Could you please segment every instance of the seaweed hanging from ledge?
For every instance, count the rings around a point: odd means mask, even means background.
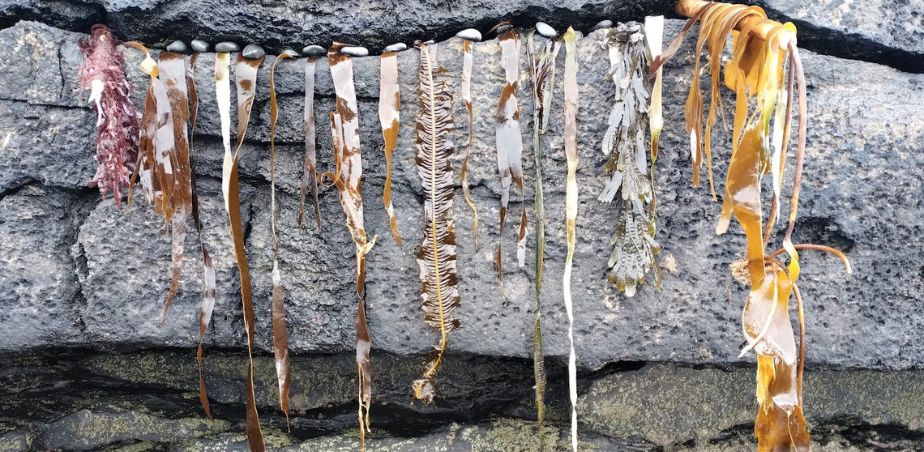
[[[468,171],[469,159],[473,145],[473,108],[471,86],[473,63],[473,41],[470,39],[463,39],[462,53],[463,57],[462,70],[460,82],[461,96],[467,115],[467,134],[466,149],[461,162],[460,171],[461,184],[465,201],[472,213],[472,233],[474,242],[477,246],[478,240],[478,212],[472,196],[468,178]]]
[[[522,208],[517,238],[517,256],[519,267],[525,266],[525,254],[527,227],[527,220],[524,195],[524,184],[522,164],[522,153],[523,147],[520,124],[520,111],[517,93],[519,82],[519,67],[520,35],[510,25],[499,25],[508,29],[500,33],[497,38],[501,51],[501,65],[504,72],[504,81],[498,104],[496,115],[496,142],[498,167],[501,183],[501,200],[499,218],[499,240],[495,254],[496,267],[501,285],[501,294],[503,298],[503,235],[508,207],[510,187],[514,182],[520,190]]]
[[[545,419],[545,398],[546,376],[544,360],[541,319],[541,301],[544,265],[545,239],[545,216],[542,179],[543,151],[542,136],[547,126],[554,84],[556,61],[561,42],[553,38],[544,39],[537,50],[533,38],[535,33],[531,32],[527,36],[527,53],[530,70],[531,86],[533,101],[533,141],[534,163],[536,173],[534,193],[535,255],[535,271],[534,292],[535,298],[534,313],[533,358],[534,363],[535,399],[540,437],[540,450],[544,450],[545,437],[542,433]]]
[[[436,391],[435,379],[447,345],[447,335],[459,326],[460,320],[452,315],[460,303],[457,269],[455,228],[452,216],[454,188],[451,158],[455,150],[447,137],[453,126],[451,107],[451,96],[446,81],[438,78],[446,69],[439,66],[435,44],[423,43],[419,45],[420,54],[417,95],[419,109],[416,120],[416,163],[424,194],[424,237],[417,256],[421,282],[420,298],[427,325],[440,330],[440,342],[434,348],[434,357],[426,363],[422,378],[415,380],[413,386],[415,398],[431,403]]]
[[[339,51],[346,45],[335,41],[329,50],[328,59],[337,99],[335,110],[330,115],[335,171],[327,175],[338,190],[340,203],[355,247],[356,267],[356,298],[357,306],[356,325],[357,341],[356,348],[358,391],[358,413],[360,449],[364,450],[366,433],[371,431],[369,424],[369,413],[371,402],[371,364],[370,360],[371,344],[365,313],[365,290],[366,256],[374,245],[377,237],[368,240],[364,226],[362,188],[362,163],[359,132],[358,107],[353,80],[353,68],[351,58]]]
[[[321,225],[318,192],[318,181],[316,151],[316,138],[314,104],[315,76],[318,56],[309,56],[305,62],[304,76],[305,80],[304,111],[304,123],[305,149],[302,180],[300,187],[300,197],[297,222],[300,226],[303,222],[307,191],[311,187],[317,226],[319,230]]]
[[[117,206],[121,207],[122,189],[129,186],[132,168],[137,158],[139,124],[140,116],[130,97],[131,88],[123,70],[124,58],[121,51],[116,48],[118,42],[109,28],[101,24],[92,26],[90,37],[80,42],[80,47],[85,57],[79,68],[79,88],[91,91],[88,101],[94,104],[97,114],[96,154],[95,158],[99,165],[95,175],[88,185],[98,186],[102,195],[112,194]]]
[[[400,88],[398,82],[398,65],[397,52],[387,51],[380,56],[380,91],[378,112],[383,134],[386,171],[386,177],[383,190],[383,199],[392,235],[398,247],[402,247],[402,238],[398,228],[397,217],[392,202],[392,168],[393,154],[397,146],[400,123]]]
[[[607,129],[602,140],[602,151],[608,158],[604,168],[611,176],[599,198],[601,202],[609,203],[618,198],[617,228],[610,243],[615,246],[608,262],[609,271],[608,280],[629,297],[634,296],[638,286],[646,282],[648,273],[657,266],[655,258],[660,251],[660,245],[655,241],[654,204],[654,188],[647,161],[650,140],[646,138],[649,92],[645,77],[649,59],[644,32],[639,24],[633,22],[626,24],[621,23],[608,33],[610,69],[608,76],[616,87],[616,101],[610,112]]]

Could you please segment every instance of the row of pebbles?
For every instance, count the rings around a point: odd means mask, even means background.
[[[241,52],[243,57],[251,59],[258,59],[264,57],[266,53],[263,48],[255,44],[249,44],[241,50],[238,44],[226,41],[215,44],[214,52],[224,53]],[[327,49],[319,45],[308,45],[302,49],[301,55],[307,57],[319,57],[327,54]],[[368,48],[357,46],[345,46],[340,49],[341,54],[358,57],[369,56]],[[473,28],[468,28],[457,33],[456,37],[475,42],[483,40],[481,32]],[[535,26],[536,32],[542,36],[549,39],[559,36],[554,28],[543,22],[537,22]],[[183,41],[176,40],[166,47],[167,51],[178,53],[186,53],[189,49]],[[189,43],[192,51],[197,53],[208,52],[210,44],[201,40],[194,40]],[[407,45],[403,43],[395,43],[384,48],[382,52],[399,52],[407,49]],[[594,30],[612,27],[613,22],[609,20],[604,20],[593,26]],[[494,29],[499,34],[505,32],[513,26],[509,24],[502,24]],[[286,49],[282,52],[294,57],[298,55],[297,51],[290,49]]]

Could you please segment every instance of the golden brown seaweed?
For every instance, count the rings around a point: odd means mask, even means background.
[[[380,91],[378,111],[384,142],[384,152],[386,163],[386,177],[383,190],[383,199],[392,235],[398,246],[402,246],[401,234],[398,228],[397,217],[392,202],[392,168],[393,154],[397,146],[398,134],[400,123],[400,88],[398,82],[398,67],[397,52],[384,52],[380,58]]]

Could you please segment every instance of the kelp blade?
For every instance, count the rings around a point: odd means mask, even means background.
[[[384,52],[380,58],[380,93],[378,111],[384,142],[384,151],[386,163],[386,177],[383,190],[383,199],[392,235],[398,246],[402,246],[401,234],[398,228],[397,217],[392,202],[392,170],[393,154],[397,146],[398,134],[400,123],[400,88],[398,82],[398,61],[396,52]]]
[[[569,322],[568,327],[569,349],[568,372],[569,396],[571,403],[571,442],[573,451],[577,452],[577,374],[573,327],[574,321],[571,288],[571,277],[576,238],[576,220],[578,205],[578,188],[576,178],[576,172],[579,162],[579,151],[577,145],[577,128],[578,96],[577,75],[578,67],[577,58],[576,33],[570,26],[563,36],[566,53],[564,73],[564,145],[567,162],[566,191],[566,254],[563,276],[563,297]]]
[[[478,241],[478,212],[471,193],[468,178],[468,171],[469,159],[473,144],[473,109],[471,89],[471,83],[473,63],[473,42],[468,40],[463,40],[463,59],[461,79],[460,81],[461,97],[467,113],[467,138],[465,154],[463,156],[460,168],[460,176],[464,199],[472,212],[472,228],[473,240],[477,246]]]

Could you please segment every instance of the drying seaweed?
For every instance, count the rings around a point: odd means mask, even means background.
[[[358,107],[353,80],[352,58],[339,52],[346,45],[335,42],[328,51],[328,60],[336,94],[336,108],[330,115],[333,149],[335,161],[335,172],[330,176],[339,193],[339,200],[345,215],[346,224],[355,245],[357,312],[356,321],[357,343],[356,348],[358,388],[358,416],[360,440],[360,449],[364,450],[366,432],[370,432],[369,421],[369,411],[371,403],[371,365],[370,360],[371,342],[366,321],[365,308],[365,286],[366,256],[376,241],[376,237],[369,241],[364,227],[362,190],[362,164],[359,132]]]
[[[231,237],[240,279],[242,306],[248,353],[246,389],[246,428],[248,443],[251,450],[260,451],[264,450],[263,436],[260,428],[259,417],[256,407],[253,379],[254,370],[252,357],[254,342],[254,314],[248,261],[246,255],[241,211],[238,169],[242,147],[250,117],[255,94],[257,71],[263,59],[246,59],[238,55],[235,70],[237,89],[237,102],[238,124],[235,150],[232,155],[230,140],[230,84],[229,63],[230,57],[228,53],[217,53],[215,74],[217,99],[221,123],[222,142],[225,150],[223,166],[222,186],[226,211],[228,212]]]
[[[545,397],[546,377],[542,339],[541,316],[541,300],[544,264],[545,232],[545,216],[542,181],[543,146],[541,137],[547,125],[554,83],[555,65],[561,42],[555,39],[544,39],[544,44],[540,43],[537,49],[533,39],[534,33],[530,32],[527,37],[527,54],[529,63],[533,101],[533,143],[534,165],[536,170],[534,193],[535,253],[535,278],[534,285],[535,293],[533,350],[535,388],[535,399],[540,437],[540,449],[544,449],[544,435],[542,435],[545,417]]]
[[[106,25],[97,24],[92,27],[90,37],[80,42],[80,47],[85,57],[79,69],[79,89],[90,90],[88,102],[93,103],[97,113],[96,160],[99,164],[95,175],[89,183],[91,187],[98,186],[103,197],[111,192],[117,206],[121,208],[121,191],[129,185],[132,166],[136,160],[138,151],[139,115],[130,97],[131,88],[123,72],[124,58],[121,51],[116,48],[118,41]]]
[[[759,405],[755,426],[759,450],[809,450],[810,440],[803,414],[802,371],[804,364],[804,313],[797,282],[800,272],[798,249],[813,249],[831,253],[842,259],[850,273],[849,260],[839,251],[819,245],[792,243],[792,235],[797,215],[805,148],[807,121],[805,80],[796,43],[796,28],[790,23],[782,24],[769,20],[762,8],[689,0],[681,0],[677,6],[678,12],[691,18],[665,52],[653,61],[650,70],[655,71],[678,50],[685,34],[699,21],[700,29],[695,52],[694,76],[685,110],[693,163],[694,185],[697,184],[704,154],[712,188],[711,130],[715,123],[715,112],[722,110],[720,91],[721,56],[728,36],[732,35],[732,57],[724,66],[724,84],[736,93],[731,152],[721,213],[716,229],[718,235],[726,232],[734,215],[747,236],[746,258],[734,265],[737,274],[751,286],[742,315],[743,332],[748,343],[741,355],[752,350],[758,355],[757,394]],[[799,131],[787,226],[780,249],[772,253],[765,253],[780,209],[780,198],[796,88],[799,92]],[[705,45],[709,51],[710,103],[704,123],[702,95],[699,84],[700,55]],[[772,201],[766,224],[762,226],[761,180],[768,172],[772,177]],[[789,313],[789,299],[795,296],[799,313],[800,345],[797,351]],[[788,261],[785,265],[776,258],[788,254]]]
[[[424,228],[423,241],[417,254],[421,283],[420,298],[427,325],[440,331],[439,345],[434,346],[434,356],[426,363],[422,378],[414,381],[413,387],[415,399],[432,402],[436,389],[435,379],[446,347],[448,334],[460,325],[460,320],[452,316],[460,302],[457,269],[455,228],[452,215],[454,188],[451,158],[454,153],[454,148],[447,138],[453,127],[451,108],[451,94],[445,80],[438,77],[446,71],[437,62],[435,44],[424,43],[419,45],[420,55],[417,92],[418,110],[416,121],[416,163],[424,194]]]
[[[496,115],[496,142],[498,167],[501,183],[501,199],[499,219],[499,242],[496,249],[495,258],[498,275],[501,282],[501,292],[503,296],[503,235],[508,207],[510,187],[514,182],[520,190],[522,208],[517,243],[517,255],[519,266],[525,265],[525,254],[527,223],[524,194],[524,185],[522,164],[521,160],[523,147],[519,120],[520,114],[518,96],[520,38],[515,29],[511,28],[499,34],[498,39],[501,50],[501,65],[504,72],[504,82],[498,104]]]
[[[608,263],[609,270],[608,281],[630,297],[634,296],[638,286],[646,282],[646,276],[656,265],[655,258],[661,248],[655,240],[654,202],[654,187],[649,172],[647,155],[650,141],[646,139],[649,93],[645,75],[649,59],[644,34],[639,24],[633,22],[628,24],[620,24],[608,34],[610,69],[608,76],[616,87],[616,99],[608,119],[608,126],[602,141],[602,151],[608,158],[604,168],[611,176],[598,200],[607,203],[618,200],[617,228],[610,242],[614,247]]]
[[[311,187],[317,226],[320,230],[320,212],[318,194],[318,185],[316,151],[316,139],[314,105],[315,77],[318,57],[311,56],[306,59],[304,77],[305,77],[304,120],[305,147],[303,175],[300,187],[300,199],[297,217],[297,222],[300,226],[303,221],[307,191]]]
[[[463,57],[462,71],[460,83],[461,87],[461,96],[467,115],[467,134],[466,149],[461,162],[460,171],[460,177],[464,198],[472,213],[472,229],[473,239],[476,245],[478,241],[478,212],[471,193],[468,178],[468,164],[470,155],[473,145],[473,109],[471,89],[471,83],[473,63],[473,42],[467,39],[463,39],[462,53]]]
[[[383,190],[383,199],[392,235],[398,246],[402,247],[402,241],[397,221],[397,217],[392,202],[392,168],[393,154],[397,146],[398,134],[400,123],[400,88],[398,82],[398,67],[397,52],[388,51],[383,53],[380,58],[380,91],[378,111],[384,142],[384,152],[386,163],[386,177]]]
[[[575,31],[570,26],[563,36],[565,49],[564,84],[564,147],[567,160],[566,195],[566,253],[563,277],[563,296],[569,323],[568,327],[569,349],[568,372],[569,396],[571,403],[571,442],[573,451],[577,452],[577,374],[573,327],[574,322],[571,289],[571,277],[576,238],[576,220],[578,204],[578,188],[576,178],[576,172],[579,162],[579,151],[577,145],[577,124],[578,98],[577,75],[578,71],[576,37]]]
[[[277,96],[275,86],[275,73],[277,65],[282,61],[293,57],[295,52],[283,51],[276,59],[271,66],[269,73],[270,129],[271,221],[271,231],[273,242],[272,292],[271,299],[272,309],[273,349],[279,396],[280,407],[285,414],[288,422],[289,414],[289,397],[291,378],[284,301],[284,290],[278,263],[280,250],[280,245],[277,229],[277,221],[278,213],[276,197],[276,158],[275,139],[278,116]]]

